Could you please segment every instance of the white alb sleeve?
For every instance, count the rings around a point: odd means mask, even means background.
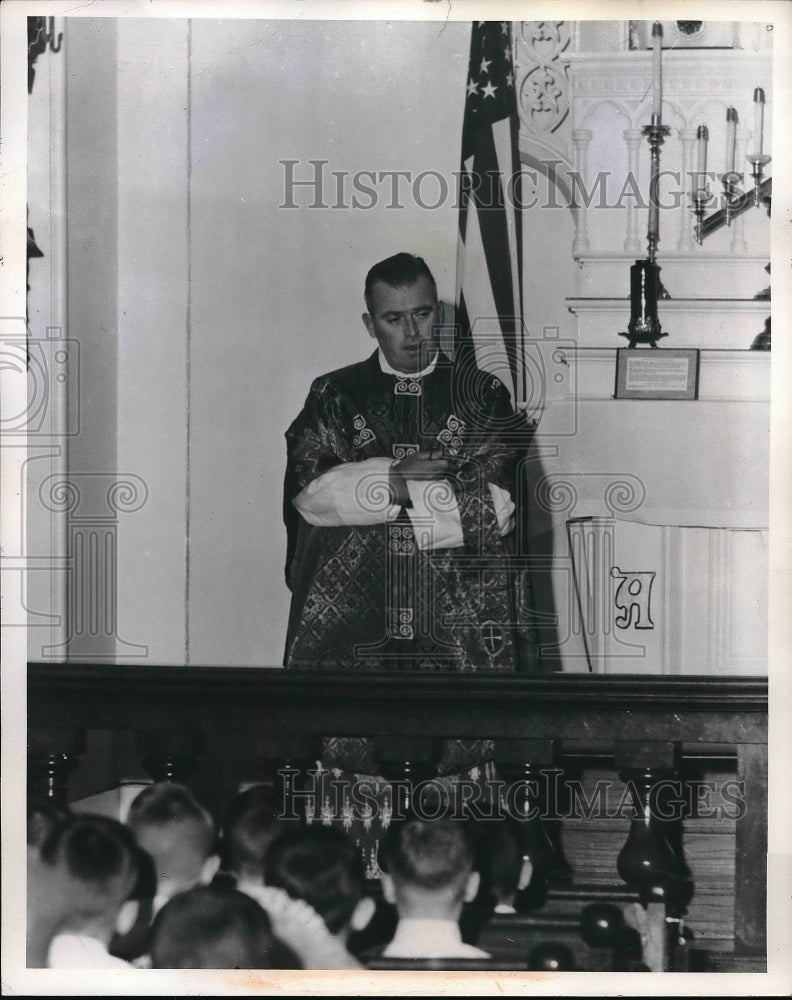
[[[407,479],[406,483],[412,506],[406,509],[412,524],[417,548],[422,551],[427,551],[461,547],[464,543],[463,533],[459,511],[455,495],[450,483],[445,480],[420,481]]]
[[[385,456],[353,463],[343,463],[327,471],[308,484],[294,500],[295,507],[308,523],[317,526],[372,525],[390,522],[398,517],[400,506],[392,503],[388,476],[394,460]],[[417,548],[422,551],[461,547],[464,542],[459,510],[453,490],[447,480],[423,481],[407,479],[406,484],[413,507],[407,509],[414,530]],[[508,491],[489,483],[489,489],[502,537],[513,530],[515,506]]]
[[[488,484],[497,520],[499,525],[501,537],[507,535],[514,529],[515,521],[515,505],[509,492],[506,490],[494,484]]]
[[[407,487],[413,508],[406,508],[414,530],[417,548],[422,551],[462,547],[464,543],[463,529],[455,494],[447,481],[441,480],[425,482],[407,479]],[[488,484],[501,537],[513,531],[515,507],[509,492],[493,484]]]
[[[317,477],[304,488],[294,500],[294,506],[308,523],[317,526],[333,527],[348,525],[374,525],[395,520],[399,512],[399,506],[393,504],[389,484],[389,471],[394,459],[380,457],[338,465]]]

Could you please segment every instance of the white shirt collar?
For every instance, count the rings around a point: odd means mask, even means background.
[[[392,942],[388,947],[389,953],[395,951],[417,954],[436,954],[443,955],[450,947],[455,951],[461,943],[461,935],[459,925],[451,920],[431,919],[408,919],[399,920]]]
[[[157,892],[153,898],[152,903],[152,920],[159,912],[177,892]]]
[[[431,373],[437,365],[439,354],[439,347],[430,363],[424,369],[418,372],[408,373],[399,372],[389,364],[381,348],[378,348],[378,358],[381,369],[384,373],[394,375],[400,378],[415,379],[421,378]]]
[[[110,955],[105,944],[92,936],[78,933],[61,933],[54,936],[50,944],[48,958],[48,967],[53,968],[91,969],[114,968],[130,968],[128,963]]]

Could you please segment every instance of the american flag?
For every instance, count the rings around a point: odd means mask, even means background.
[[[521,217],[515,206],[515,186],[520,169],[511,22],[480,21],[473,23],[463,128],[456,297],[460,355],[472,346],[478,367],[497,375],[510,390],[515,406],[525,401],[523,362]]]
[[[525,355],[525,334],[522,318],[522,238],[518,180],[520,168],[511,22],[478,21],[473,23],[463,128],[456,300],[459,337],[455,360],[462,371],[475,360],[476,366],[497,376],[511,392],[516,431],[524,432],[526,396]],[[539,660],[531,574],[527,568],[514,573],[518,600],[516,624],[516,670],[535,671]],[[516,554],[528,554],[524,523],[516,531]],[[528,482],[524,470],[518,472],[515,499],[523,495]]]

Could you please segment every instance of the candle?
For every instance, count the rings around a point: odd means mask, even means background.
[[[725,168],[724,173],[734,173],[736,149],[736,135],[737,113],[736,108],[730,107],[726,111],[727,125],[726,148]]]
[[[754,93],[754,155],[758,156],[762,156],[763,140],[763,123],[765,99],[764,89],[760,88],[755,88]]]
[[[696,179],[693,186],[693,194],[694,200],[697,191],[703,191],[706,187],[706,168],[707,146],[709,135],[707,126],[701,125],[697,129],[697,166]]]
[[[652,29],[653,67],[653,102],[652,115],[659,124],[661,118],[662,96],[662,56],[661,58],[663,30],[660,22],[655,22]]]

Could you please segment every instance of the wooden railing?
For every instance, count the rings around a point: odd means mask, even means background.
[[[714,765],[733,776],[733,796],[740,799],[725,877],[734,879],[733,952],[760,959],[766,949],[767,744],[767,682],[762,678],[658,677],[571,675],[525,676],[295,672],[263,668],[143,666],[32,663],[28,672],[29,750],[33,779],[57,791],[84,752],[86,732],[123,733],[152,776],[187,774],[200,758],[205,781],[226,785],[285,763],[296,769],[315,758],[317,741],[326,736],[368,736],[397,750],[390,756],[416,758],[441,738],[494,739],[496,765],[505,773],[529,776],[546,767],[580,773],[592,762],[649,791],[655,782],[685,775],[687,766]],[[591,881],[588,871],[573,871],[577,881]],[[623,844],[629,824],[625,821],[620,838]]]

